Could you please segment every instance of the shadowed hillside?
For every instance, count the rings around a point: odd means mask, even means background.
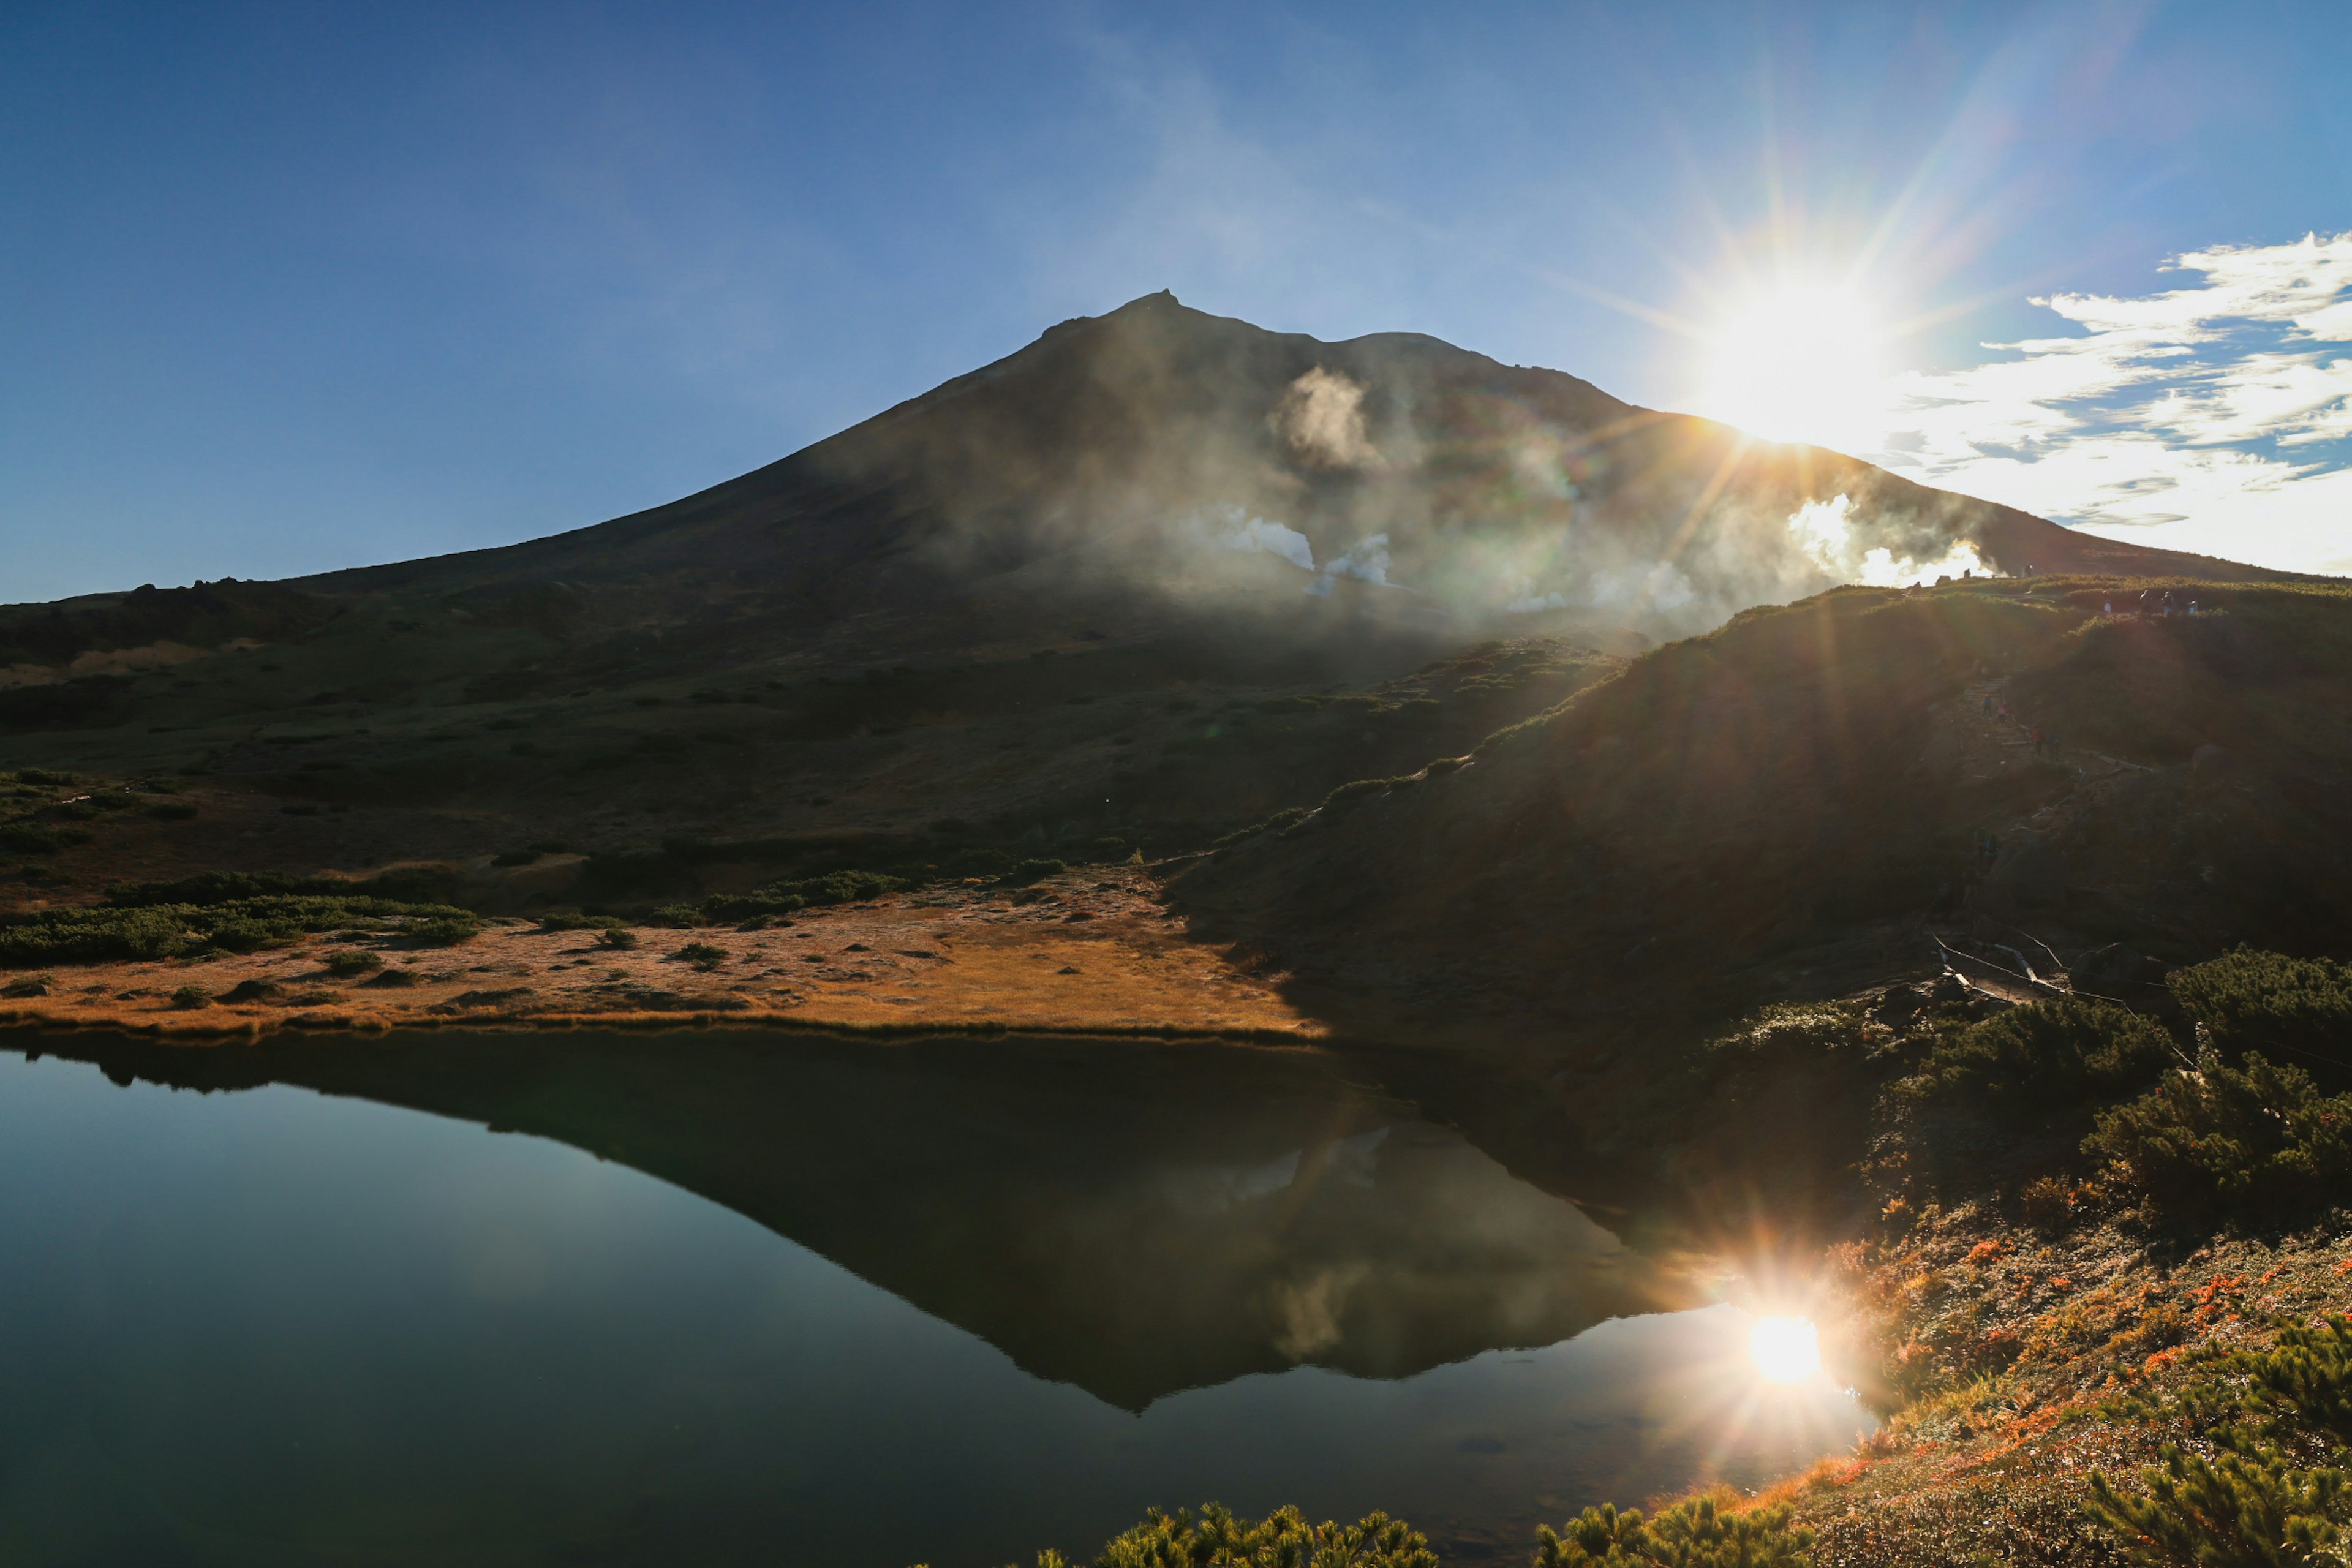
[[[1908,592],[1856,588],[1741,616],[1718,632],[1657,649],[1541,718],[1494,736],[1461,763],[1335,791],[1318,808],[1235,844],[1179,882],[1180,902],[1260,943],[1302,990],[1346,1015],[1399,1009],[1419,1029],[1494,1036],[1502,1017],[1589,1032],[1634,1010],[1724,1013],[1769,995],[1832,994],[1910,970],[1942,968],[1930,931],[2024,949],[2047,972],[2117,942],[2150,962],[2187,963],[2242,941],[2305,952],[2352,946],[2342,848],[2352,815],[2340,784],[2352,756],[2342,697],[2352,673],[2352,595],[2338,587],[2206,587],[2199,616],[2132,614],[2139,600],[2108,585],[2040,579]]]

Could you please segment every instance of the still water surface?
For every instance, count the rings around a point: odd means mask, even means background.
[[[1413,1520],[1453,1561],[1522,1560],[1536,1521],[1719,1476],[1748,1484],[1854,1440],[1868,1418],[1826,1381],[1770,1390],[1747,1363],[1745,1316],[1656,1273],[1582,1214],[1311,1055],[1125,1044],[1001,1041],[877,1046],[702,1036],[401,1037],[177,1050],[71,1043],[100,1064],[38,1055],[65,1042],[0,1037],[0,1561],[12,1564],[793,1563],[982,1568],[1055,1544],[1085,1555],[1146,1509],[1215,1499],[1253,1512],[1292,1500],[1319,1518],[1384,1509]]]

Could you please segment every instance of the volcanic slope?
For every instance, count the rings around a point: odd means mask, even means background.
[[[426,858],[489,877],[500,854],[516,866],[506,904],[662,899],[847,868],[952,868],[963,857],[1098,856],[1110,840],[1156,855],[1189,848],[1356,777],[1405,773],[1557,702],[1660,638],[1705,629],[1741,608],[1823,589],[1883,549],[1887,560],[2245,579],[2267,574],[2096,540],[1986,503],[1927,490],[1833,452],[1755,444],[1722,426],[1632,407],[1580,381],[1397,333],[1330,344],[1202,314],[1160,294],[1053,329],[1023,351],[756,472],[661,509],[526,544],[277,584],[223,582],[0,610],[0,767],[179,784],[173,810],[90,824],[27,824],[12,902],[86,900],[113,877],[165,879],[215,868],[344,873]],[[1806,500],[1846,503],[1803,545],[1788,520]]]
[[[1853,588],[1740,616],[1717,633],[1664,647],[1461,759],[1391,779],[1360,781],[1232,845],[1175,883],[1178,906],[1248,941],[1303,1005],[1343,1029],[1589,1051],[1668,1017],[1717,1019],[1766,1000],[1832,996],[1951,965],[2024,1000],[2072,969],[2084,990],[2139,1002],[2151,977],[2242,942],[2305,954],[2352,948],[2352,907],[2342,896],[2352,804],[2341,785],[2352,760],[2352,589],[2340,585],[2202,587],[2196,616],[2106,583],[2035,578],[1904,591]]]

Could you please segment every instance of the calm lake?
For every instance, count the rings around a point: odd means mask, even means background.
[[[1522,1561],[1538,1521],[1717,1477],[1749,1485],[1854,1441],[1870,1419],[1823,1377],[1780,1388],[1755,1375],[1745,1314],[1646,1263],[1583,1214],[1316,1054],[1094,1041],[953,1040],[907,1045],[698,1034],[312,1037],[198,1050],[0,1033],[0,1563],[31,1564],[795,1564],[997,1568],[1054,1544],[1083,1560],[1151,1505],[1299,1506],[1318,1518],[1389,1510],[1427,1531],[1448,1562]]]

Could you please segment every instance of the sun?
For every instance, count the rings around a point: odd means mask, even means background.
[[[1804,1317],[1768,1316],[1757,1319],[1751,1325],[1748,1341],[1749,1353],[1759,1376],[1773,1384],[1792,1384],[1811,1378],[1822,1367],[1816,1326]]]
[[[1767,440],[1820,445],[1849,452],[1875,450],[1885,435],[1885,391],[1879,349],[1885,333],[1867,301],[1848,288],[1806,285],[1785,287],[1732,311],[1708,340],[1710,353],[1700,412]]]

